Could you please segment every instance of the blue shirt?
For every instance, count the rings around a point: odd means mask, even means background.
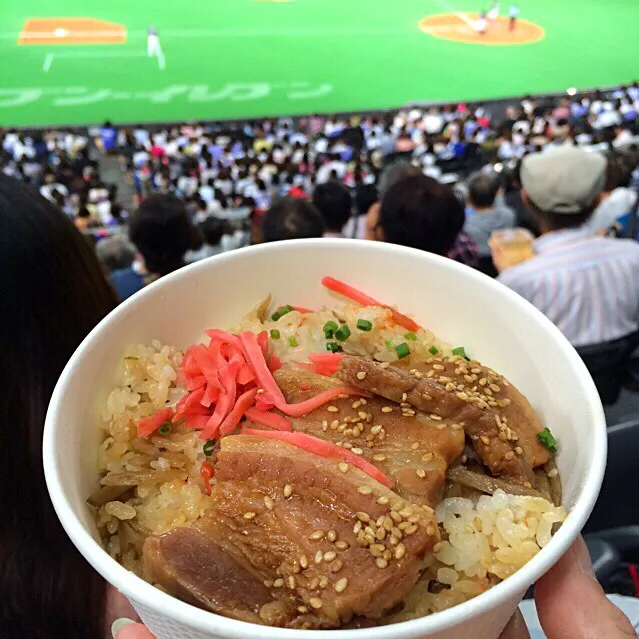
[[[109,150],[114,148],[117,137],[117,132],[115,128],[111,127],[102,127],[101,132],[101,137],[103,145],[105,149]]]
[[[574,346],[584,346],[612,341],[635,332],[639,327],[639,246],[635,241],[600,237],[585,229],[568,229],[547,234],[536,240],[534,246],[536,257],[501,273],[498,280],[517,292],[545,314],[562,332]]]
[[[135,272],[133,268],[128,268],[114,271],[110,274],[110,278],[113,285],[120,300],[123,301],[137,292],[142,289],[145,285],[143,276]]]

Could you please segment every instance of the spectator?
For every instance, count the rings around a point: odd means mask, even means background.
[[[124,235],[119,234],[102,239],[96,244],[96,251],[98,258],[105,268],[120,301],[124,301],[145,286],[145,272],[135,261],[136,257],[136,249]]]
[[[202,247],[196,251],[188,251],[186,261],[190,263],[220,254],[230,249],[224,244],[228,244],[229,236],[225,233],[227,224],[224,221],[214,217],[207,217],[198,227],[204,241]],[[223,241],[227,239],[226,243]]]
[[[185,254],[192,247],[195,233],[187,213],[185,202],[172,195],[166,194],[156,194],[146,199],[131,217],[129,227],[129,237],[143,257],[146,269],[152,278],[161,277],[176,270],[185,265]]]
[[[1,430],[0,463],[6,479],[0,483],[0,541],[2,568],[0,572],[0,634],[4,637],[25,637],[45,639],[104,637],[104,631],[116,617],[135,614],[130,605],[120,609],[107,608],[107,585],[78,552],[61,526],[46,490],[42,461],[42,441],[46,410],[56,383],[70,357],[87,334],[117,303],[114,292],[108,284],[93,251],[66,216],[30,186],[0,174],[0,243],[4,268],[0,269],[1,290],[0,335],[0,409],[4,422]]]
[[[100,134],[103,151],[108,154],[110,154],[114,151],[117,141],[118,133],[116,128],[108,121],[106,121],[100,130]]]
[[[494,171],[477,173],[471,179],[468,186],[468,201],[466,209],[466,219],[463,230],[476,242],[480,263],[480,270],[490,275],[497,275],[492,263],[490,249],[487,242],[494,231],[512,228],[515,224],[515,213],[503,203],[502,197],[498,196],[501,186],[500,178]]]
[[[351,217],[352,209],[352,200],[351,195],[347,187],[336,181],[329,181],[317,186],[314,192],[312,202],[322,215],[325,227],[324,237],[343,237],[342,232],[345,225]]]
[[[434,179],[420,174],[407,177],[393,184],[385,194],[381,204],[379,221],[376,227],[377,239],[430,252],[446,257],[455,245],[458,236],[464,224],[464,208],[450,187],[441,184]]]
[[[572,147],[562,147],[545,153],[528,156],[522,164],[521,174],[524,201],[529,206],[542,234],[534,246],[536,256],[528,261],[503,271],[498,279],[526,298],[554,322],[575,347],[603,343],[627,336],[639,329],[639,245],[634,241],[599,237],[583,226],[590,218],[597,205],[606,180],[606,159],[600,155]],[[502,265],[499,253],[494,256],[497,267]]]
[[[322,237],[325,230],[324,222],[321,214],[312,204],[305,200],[286,197],[279,200],[264,215],[262,227],[263,242],[268,242],[291,239],[314,238]]]
[[[630,212],[635,204],[637,193],[629,188],[632,171],[621,158],[615,155],[611,155],[607,157],[606,176],[606,182],[598,205],[590,219],[586,222],[584,226],[596,233],[605,231],[615,224],[615,222]]]
[[[378,197],[377,189],[374,184],[365,184],[358,181],[355,191],[355,202],[354,213],[343,228],[343,237],[347,238],[364,239],[366,235],[366,217],[369,210],[377,201]]]

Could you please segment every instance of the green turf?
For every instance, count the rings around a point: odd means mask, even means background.
[[[276,3],[253,0],[107,0],[103,2],[34,0],[27,2],[6,0],[0,9],[0,126],[21,126],[98,123],[108,118],[120,123],[254,117],[270,115],[393,108],[411,101],[442,101],[488,99],[520,94],[562,91],[571,86],[587,88],[629,82],[637,79],[639,0],[520,0],[521,17],[544,26],[546,37],[535,44],[501,47],[478,46],[441,40],[420,32],[418,20],[433,14],[454,11],[477,12],[482,0],[298,0]],[[129,33],[123,45],[17,45],[17,38],[27,17],[95,17],[124,25]],[[157,26],[166,58],[166,69],[161,71],[156,60],[145,57],[147,25]],[[42,69],[49,54],[53,55],[48,73]]]

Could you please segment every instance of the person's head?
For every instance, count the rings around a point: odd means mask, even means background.
[[[394,183],[385,194],[381,203],[377,234],[380,240],[428,251],[440,255],[447,255],[453,246],[465,220],[465,212],[462,204],[449,186],[441,184],[436,179],[421,174],[407,177]]]
[[[263,241],[267,242],[290,239],[317,238],[322,236],[325,230],[324,221],[321,214],[312,204],[305,200],[296,198],[286,197],[274,203],[264,216],[262,225]]]
[[[329,181],[316,187],[313,196],[313,205],[319,210],[323,217],[327,231],[340,232],[350,217],[352,208],[352,200],[351,195],[347,187],[339,182]]]
[[[225,230],[225,222],[212,216],[207,218],[199,225],[199,229],[206,244],[210,246],[216,246],[220,244]]]
[[[108,272],[129,268],[134,262],[136,255],[136,249],[125,236],[126,235],[119,234],[105,238],[99,241],[96,246],[96,253],[100,261],[106,268]]]
[[[541,153],[532,154],[524,158],[521,167],[522,199],[531,211],[542,233],[569,228],[576,228],[588,220],[599,202],[606,180],[606,159],[601,154],[587,151],[573,146],[563,146]]]
[[[362,184],[357,185],[355,199],[355,210],[357,215],[365,215],[378,198],[377,188],[372,184]]]
[[[143,201],[138,210],[134,212],[130,219],[129,228],[129,238],[141,253],[145,261],[146,267],[150,273],[162,276],[174,271],[184,265],[184,255],[192,246],[194,234],[193,228],[187,212],[185,202],[172,195],[164,194],[155,194]]]
[[[54,202],[57,206],[61,208],[63,207],[65,203],[65,199],[63,194],[58,190],[54,188],[51,192],[51,197]]]
[[[3,636],[40,637],[44,639],[103,636],[105,583],[74,548],[58,521],[46,491],[42,461],[42,442],[45,414],[54,386],[69,358],[85,336],[117,303],[115,293],[107,281],[92,249],[72,223],[57,207],[23,183],[0,174],[0,253],[4,262],[0,274],[0,372],[0,414],[4,421],[0,430],[0,463],[6,480],[0,483],[0,564],[0,625]]]
[[[397,182],[407,177],[416,176],[422,174],[421,170],[417,167],[405,161],[399,161],[385,167],[380,177],[378,189],[380,198],[383,198],[386,192]]]
[[[469,202],[475,209],[488,209],[492,207],[500,188],[501,184],[499,175],[492,171],[488,172],[484,171],[474,175],[470,180],[468,186],[469,196]]]

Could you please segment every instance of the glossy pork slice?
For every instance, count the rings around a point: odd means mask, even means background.
[[[462,425],[485,465],[495,474],[525,485],[534,483],[533,465],[549,458],[549,454],[536,439],[536,433],[541,430],[538,418],[531,409],[529,413],[521,411],[516,425],[506,416],[502,416],[501,412],[509,408],[511,401],[508,397],[493,399],[493,395],[501,392],[503,388],[513,388],[501,378],[501,386],[470,371],[478,367],[467,368],[466,361],[445,361],[441,360],[416,364],[409,370],[377,363],[372,360],[345,355],[339,366],[337,377],[347,384],[382,396],[392,401],[402,401],[420,410],[440,416],[445,421]],[[469,370],[470,382],[463,377],[463,370]],[[485,390],[481,392],[472,389],[476,387]]]
[[[435,506],[442,499],[447,468],[462,452],[465,438],[463,430],[437,417],[433,418],[406,405],[404,407],[379,397],[366,398],[350,396],[321,407],[303,417],[291,419],[293,429],[327,440],[355,451],[361,451],[362,456],[380,468],[393,481],[392,488],[400,495],[416,504]],[[301,402],[330,388],[343,385],[339,380],[306,372],[281,369],[274,376],[289,403]]]
[[[281,441],[253,436],[240,435],[223,438],[216,468],[217,482],[212,492],[215,507],[206,518],[208,527],[224,551],[239,563],[244,563],[271,591],[275,598],[293,602],[307,627],[339,627],[358,616],[376,619],[399,602],[418,579],[423,559],[440,537],[432,510],[410,504],[358,469],[344,464],[342,460],[321,457]]]
[[[265,607],[275,613],[274,606],[278,609],[282,626],[295,616],[295,609],[291,606],[283,606],[277,602],[262,582],[243,565],[224,552],[207,529],[206,521],[201,520],[194,525],[175,529],[165,535],[148,537],[145,542],[143,553],[145,579],[182,600],[234,619],[259,624],[264,623],[259,612]]]

